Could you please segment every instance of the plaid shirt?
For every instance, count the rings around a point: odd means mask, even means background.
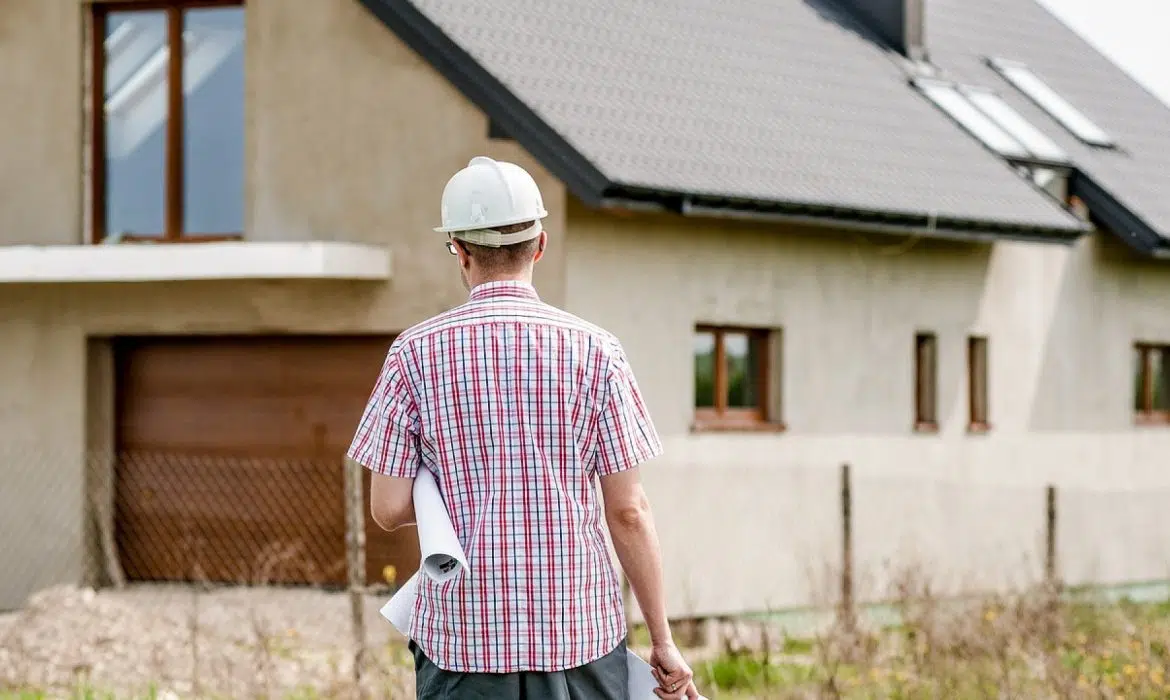
[[[349,457],[377,473],[412,479],[421,465],[434,471],[470,568],[444,584],[422,577],[410,633],[423,652],[441,669],[463,672],[557,671],[587,664],[612,651],[627,634],[620,588],[606,544],[594,478],[626,470],[661,453],[661,445],[619,341],[609,333],[541,301],[530,284],[494,281],[473,288],[468,302],[404,332],[392,344],[349,451]]]

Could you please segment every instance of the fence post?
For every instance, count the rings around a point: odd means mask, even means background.
[[[846,630],[851,631],[856,627],[854,589],[852,511],[852,498],[851,467],[847,463],[841,465],[841,494],[842,542],[841,581],[840,607],[839,614],[841,623]]]
[[[345,459],[346,519],[346,536],[347,574],[351,613],[351,625],[354,645],[353,676],[357,697],[365,697],[362,687],[362,673],[365,661],[365,650],[366,640],[364,615],[365,571],[365,513],[363,479],[363,467],[353,460]]]
[[[1046,510],[1045,543],[1044,578],[1046,584],[1052,591],[1056,590],[1058,577],[1057,566],[1057,510],[1056,487],[1050,484],[1046,488]]]

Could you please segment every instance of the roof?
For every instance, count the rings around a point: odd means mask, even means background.
[[[927,0],[927,38],[932,62],[957,79],[990,87],[1066,150],[1079,171],[1072,188],[1109,227],[1137,248],[1170,248],[1170,108],[1034,0]],[[1118,147],[1111,149],[1085,145],[986,64],[987,57],[1021,61],[1113,137]]]
[[[910,87],[896,57],[850,16],[824,0],[593,0],[495,0],[486,4],[457,0],[361,0],[374,13],[584,201],[596,205],[609,198],[678,199],[702,212],[722,208],[800,213],[810,218],[888,221],[895,225],[1069,240],[1085,231],[1083,224],[967,134]]]

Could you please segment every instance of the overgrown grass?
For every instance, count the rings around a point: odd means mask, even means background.
[[[926,586],[903,589],[898,605],[903,622],[896,627],[866,631],[836,626],[815,639],[788,642],[781,651],[728,654],[694,666],[701,690],[711,698],[817,698],[918,700],[985,698],[1163,700],[1170,697],[1170,603],[1110,603],[1083,597],[1062,599],[1043,590],[1012,596],[1002,596],[959,604],[947,604],[933,597]]]

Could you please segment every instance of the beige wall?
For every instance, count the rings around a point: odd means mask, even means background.
[[[1135,526],[1124,505],[1133,490],[1170,497],[1170,430],[1132,426],[1132,343],[1137,339],[1170,341],[1170,268],[1136,260],[1102,236],[1086,239],[1074,248],[1014,243],[980,245],[870,237],[777,226],[688,221],[664,217],[622,218],[571,208],[568,308],[621,336],[666,444],[667,455],[645,470],[666,548],[672,607],[678,615],[801,604],[825,592],[810,590],[810,573],[839,558],[838,467],[846,461],[854,466],[855,547],[862,595],[881,598],[899,568],[923,564],[948,587],[1019,584],[1040,574],[1043,560],[1044,484],[1079,488],[1061,525],[1061,567],[1075,579],[1108,545],[1119,551],[1103,561],[1102,579],[1114,582],[1170,563],[1149,561],[1150,538],[1134,540]],[[785,340],[783,373],[785,434],[692,434],[690,428],[693,393],[691,335],[695,323],[782,326]],[[939,334],[941,427],[939,435],[913,434],[913,335],[920,329]],[[980,437],[966,434],[965,337],[971,332],[990,336],[992,433]],[[1145,507],[1146,527],[1170,532],[1170,515]],[[1097,515],[1089,489],[1115,489],[1123,495],[1102,495]],[[753,547],[727,545],[755,539]]]
[[[0,4],[0,95],[0,179],[0,245],[27,243],[73,243],[80,240],[81,103],[81,12],[76,0],[6,0]]]
[[[250,0],[247,5],[247,238],[254,240],[343,240],[387,244],[395,257],[395,275],[389,284],[319,282],[191,283],[0,287],[0,463],[4,485],[0,497],[0,561],[28,562],[0,577],[0,609],[20,604],[29,591],[55,581],[79,580],[89,562],[81,543],[94,540],[84,524],[82,501],[86,444],[101,445],[104,436],[86,433],[86,405],[102,405],[102,397],[87,394],[87,337],[137,333],[390,332],[400,330],[466,298],[455,264],[436,233],[440,194],[447,178],[478,153],[517,162],[530,170],[541,186],[550,215],[545,224],[554,240],[537,271],[537,284],[546,300],[564,303],[565,189],[514,143],[487,140],[487,119],[354,0]],[[82,241],[83,4],[75,0],[5,0],[0,5],[0,154],[0,244],[62,244]]]

